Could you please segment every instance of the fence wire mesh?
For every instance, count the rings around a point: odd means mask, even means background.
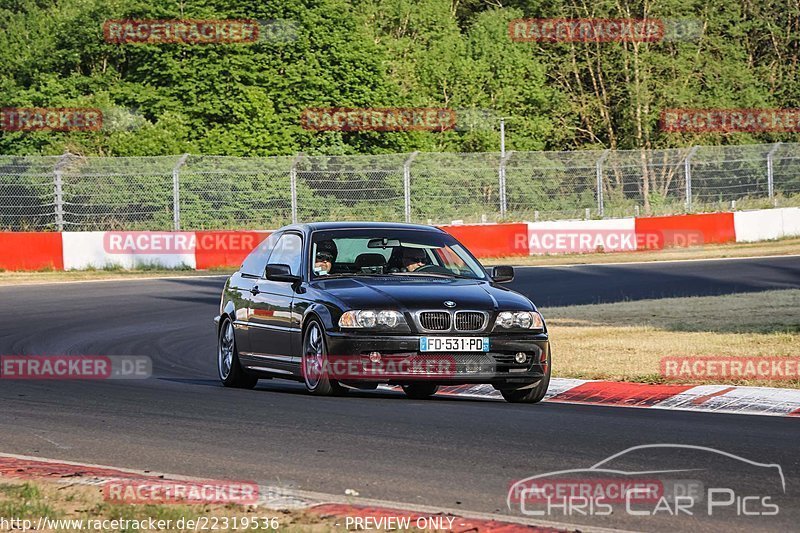
[[[584,217],[586,208],[592,210],[597,206],[596,181],[596,164],[604,152],[585,151],[581,152],[514,152],[508,155],[506,167],[506,194],[508,205],[508,218],[519,220],[579,218]]]
[[[288,156],[259,158],[187,155],[144,157],[0,156],[0,229],[13,231],[38,230],[170,230],[274,228],[295,221],[342,220],[406,221],[439,224],[460,220],[464,223],[614,217],[800,205],[800,143],[777,143],[761,145],[696,147],[658,150],[477,153],[426,153],[347,156]]]
[[[404,188],[403,173],[404,153],[373,156],[327,156],[299,157],[295,158],[296,176],[296,192],[297,218],[301,221],[339,220],[363,220],[402,221],[404,217]]]

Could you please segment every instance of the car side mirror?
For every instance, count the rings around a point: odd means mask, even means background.
[[[503,283],[512,281],[514,277],[514,268],[511,266],[496,266],[492,268],[491,277],[494,282],[499,283]]]
[[[300,276],[292,275],[290,265],[274,263],[276,264],[267,264],[266,269],[265,276],[267,280],[283,282],[296,282],[301,280]]]

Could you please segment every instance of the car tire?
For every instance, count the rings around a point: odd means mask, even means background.
[[[238,351],[235,339],[235,331],[232,322],[229,318],[224,318],[219,329],[218,340],[217,369],[219,377],[223,385],[227,387],[238,388],[251,389],[255,387],[258,381],[257,377],[247,373],[241,366],[238,355]]]
[[[438,389],[438,385],[429,383],[414,383],[402,386],[404,392],[408,398],[415,399],[428,399],[436,393]]]
[[[500,391],[503,397],[507,402],[514,403],[538,403],[544,398],[548,389],[551,373],[551,356],[549,346],[546,361],[547,367],[543,378],[537,384],[532,387],[523,389],[501,389]]]
[[[303,337],[303,346],[301,366],[304,383],[308,392],[312,394],[321,396],[342,395],[346,393],[348,389],[329,376],[328,369],[328,355],[323,326],[317,319],[312,318],[306,327]]]

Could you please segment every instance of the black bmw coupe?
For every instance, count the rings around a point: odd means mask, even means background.
[[[235,274],[227,280],[222,294],[219,315],[215,319],[218,337],[217,364],[220,379],[225,386],[253,388],[259,379],[284,378],[303,382],[310,393],[320,395],[341,394],[350,389],[374,389],[380,384],[400,386],[409,397],[420,399],[433,395],[442,385],[491,384],[510,402],[538,402],[544,397],[550,381],[551,357],[546,324],[530,299],[499,284],[513,280],[513,267],[497,266],[487,272],[466,248],[445,231],[429,226],[388,223],[337,222],[290,225],[277,230],[252,251]]]

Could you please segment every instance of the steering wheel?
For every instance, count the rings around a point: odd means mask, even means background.
[[[450,270],[438,265],[428,264],[423,266],[416,269],[415,272],[433,272],[445,274],[453,274]]]

